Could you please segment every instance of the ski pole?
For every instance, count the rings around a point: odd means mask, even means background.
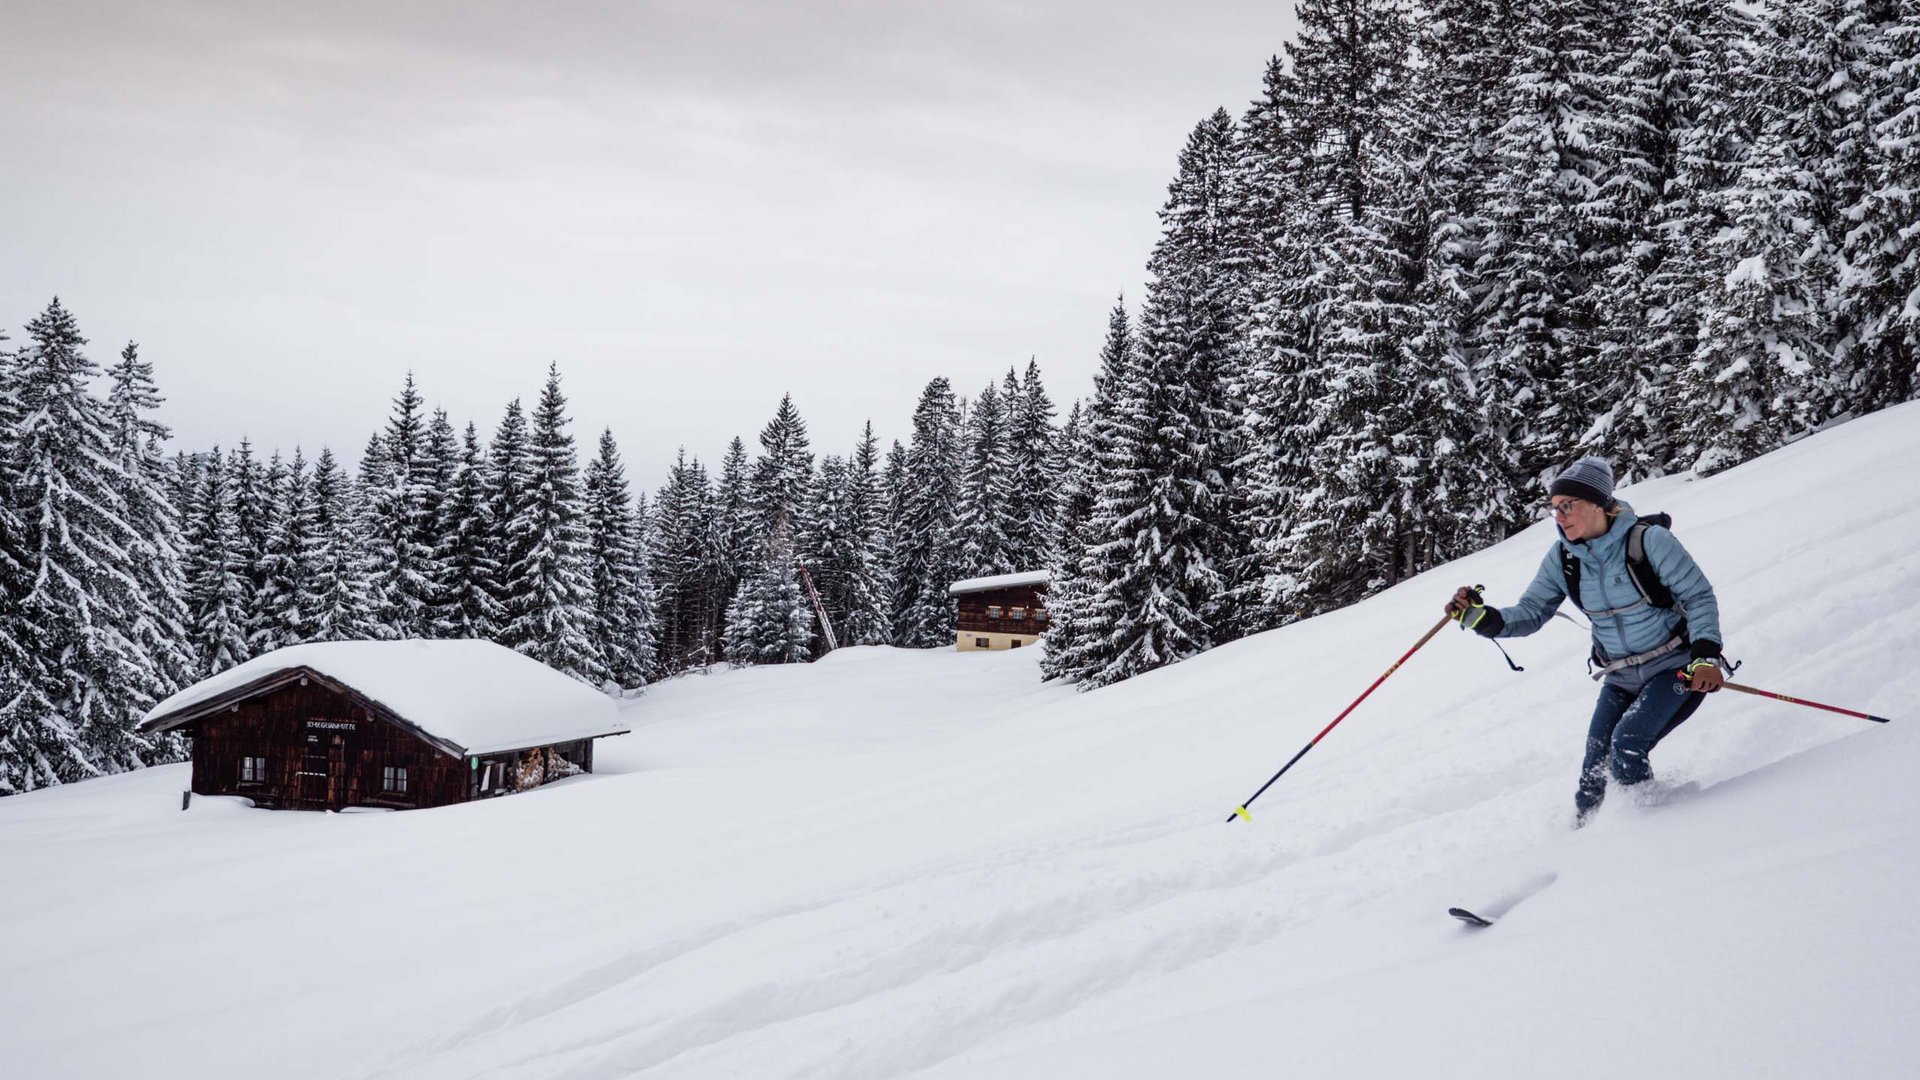
[[[1238,817],[1251,821],[1248,806],[1283,775],[1415,653],[1451,621],[1453,617],[1449,615],[1444,617],[1420,638],[1415,644],[1381,675],[1357,698],[1264,784],[1226,819],[1229,824]],[[1476,586],[1476,591],[1484,587]]]
[[[1890,719],[1861,712],[1793,697],[1788,695],[1727,681],[1721,684],[1723,689],[1733,690],[1752,695],[1764,697],[1792,704],[1814,708],[1880,723],[1889,723]],[[1684,681],[1688,681],[1684,671],[1679,673]]]

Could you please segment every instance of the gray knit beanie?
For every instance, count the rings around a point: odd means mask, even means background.
[[[1558,475],[1552,482],[1549,490],[1551,496],[1566,496],[1580,499],[1605,507],[1611,504],[1614,482],[1611,465],[1603,458],[1590,456],[1579,459]]]

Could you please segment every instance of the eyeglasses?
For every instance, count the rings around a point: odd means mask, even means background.
[[[1572,513],[1577,506],[1581,505],[1584,500],[1569,499],[1565,502],[1550,504],[1545,512],[1547,516],[1562,517]]]

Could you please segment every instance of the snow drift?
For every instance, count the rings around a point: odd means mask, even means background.
[[[1,1044],[8,1075],[196,1077],[692,1077],[1427,1076],[1880,1076],[1911,1069],[1920,943],[1909,900],[1920,881],[1920,736],[1913,730],[1920,628],[1920,405],[1861,419],[1710,479],[1664,478],[1623,492],[1642,511],[1665,510],[1716,586],[1740,680],[1893,717],[1880,726],[1738,695],[1719,694],[1655,753],[1656,774],[1701,790],[1660,807],[1613,798],[1589,829],[1570,831],[1571,800],[1593,685],[1582,674],[1585,635],[1562,621],[1512,647],[1527,672],[1512,675],[1487,643],[1452,631],[1431,643],[1255,806],[1252,824],[1222,819],[1433,621],[1454,585],[1484,582],[1499,603],[1518,594],[1548,543],[1547,525],[1354,606],[1089,695],[1038,683],[1034,654],[843,650],[825,664],[681,677],[624,707],[633,734],[603,748],[601,771],[511,799],[413,813],[339,816],[251,811],[220,799],[177,810],[185,768],[164,768],[0,800]],[[1495,927],[1474,931],[1445,916],[1450,904],[1508,909]]]

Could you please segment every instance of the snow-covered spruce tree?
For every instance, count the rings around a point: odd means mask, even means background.
[[[261,620],[259,607],[261,590],[264,582],[263,557],[266,544],[267,511],[272,498],[271,483],[267,468],[258,459],[248,438],[243,437],[238,447],[229,454],[227,477],[231,486],[236,537],[236,552],[241,583],[241,605],[246,633],[250,640]],[[260,650],[249,641],[248,655],[257,655]]]
[[[1412,159],[1419,146],[1408,138],[1411,27],[1398,4],[1338,2],[1302,5],[1300,40],[1289,47],[1292,63],[1292,142],[1327,148],[1297,164],[1291,179],[1322,233],[1313,288],[1304,295],[1314,306],[1318,340],[1307,354],[1301,418],[1313,434],[1291,527],[1274,548],[1278,572],[1265,582],[1263,609],[1297,615],[1343,605],[1391,583],[1405,572],[1410,548],[1421,544],[1406,528],[1417,504],[1435,494],[1402,483],[1403,474],[1418,464],[1409,457],[1433,451],[1405,398],[1429,380],[1412,350],[1421,322],[1413,294],[1423,275],[1427,224]]]
[[[1730,467],[1802,434],[1846,407],[1856,363],[1838,281],[1843,270],[1844,211],[1865,199],[1872,163],[1860,100],[1861,64],[1878,53],[1859,0],[1821,0],[1771,9],[1752,67],[1738,88],[1742,112],[1755,118],[1753,144],[1730,186],[1715,197],[1728,223],[1711,241],[1723,278],[1707,299],[1699,343],[1679,388],[1688,405],[1687,464],[1705,473]]]
[[[1302,176],[1313,156],[1295,105],[1300,98],[1286,64],[1276,56],[1266,67],[1262,94],[1245,115],[1239,147],[1240,230],[1245,244],[1246,324],[1237,395],[1243,403],[1238,440],[1243,449],[1238,466],[1246,543],[1234,572],[1243,620],[1248,630],[1277,626],[1294,616],[1271,601],[1286,578],[1287,539],[1294,527],[1299,496],[1309,483],[1308,455],[1318,434],[1308,429],[1306,401],[1316,388],[1308,374],[1321,337],[1317,324],[1325,269],[1318,257],[1325,228],[1317,207],[1302,191]],[[1107,399],[1097,392],[1084,419],[1093,446],[1101,439],[1101,413]]]
[[[813,468],[805,426],[788,396],[784,396],[778,410],[761,433],[762,456],[756,461],[748,491],[748,504],[754,527],[745,550],[754,561],[739,590],[745,595],[729,605],[725,634],[727,658],[736,662],[776,663],[794,660],[792,626],[810,627],[814,618],[812,602],[797,583],[790,598],[797,604],[798,623],[769,606],[787,602],[788,584],[797,582],[801,538],[812,532]],[[797,659],[807,659],[812,649],[811,629],[806,630]]]
[[[436,578],[433,505],[435,498],[422,401],[410,372],[394,405],[384,434],[379,484],[363,485],[366,532],[365,537],[375,609],[374,619],[386,638],[415,638],[428,636],[437,598],[433,592]]]
[[[900,440],[896,439],[891,442],[880,473],[879,489],[882,511],[877,547],[882,572],[884,600],[883,610],[888,613],[888,642],[894,642],[897,636],[891,619],[899,609],[895,600],[897,585],[894,575],[897,564],[895,556],[899,526],[905,503],[907,468],[907,450]]]
[[[1078,680],[1105,663],[1099,649],[1104,634],[1094,632],[1096,616],[1090,605],[1099,579],[1119,573],[1120,548],[1109,545],[1118,518],[1104,519],[1099,516],[1099,490],[1125,461],[1118,451],[1133,439],[1132,417],[1119,395],[1122,387],[1132,385],[1140,358],[1123,297],[1112,309],[1094,380],[1094,396],[1080,415],[1068,462],[1055,561],[1051,564],[1047,604],[1050,622],[1041,666],[1045,678]]]
[[[1140,322],[1140,363],[1113,386],[1115,417],[1127,432],[1111,446],[1115,459],[1098,480],[1099,557],[1093,564],[1091,610],[1099,628],[1098,667],[1084,674],[1084,686],[1101,686],[1186,658],[1231,638],[1239,626],[1232,581],[1224,572],[1242,552],[1234,489],[1235,431],[1239,409],[1232,392],[1239,335],[1232,176],[1237,152],[1234,120],[1222,109],[1198,125],[1187,142],[1162,215],[1162,236],[1148,265],[1152,276]]]
[[[1723,152],[1745,145],[1745,139],[1730,144],[1723,133],[1728,67],[1751,34],[1738,8],[1721,0],[1691,0],[1678,4],[1636,4],[1629,10],[1611,107],[1594,126],[1611,173],[1582,208],[1612,256],[1592,271],[1597,343],[1595,375],[1601,382],[1597,414],[1581,441],[1580,451],[1608,457],[1622,478],[1659,475],[1676,467],[1685,402],[1677,391],[1676,378],[1697,346],[1700,297],[1719,275],[1703,275],[1699,221],[1714,190],[1728,179]]]
[[[1582,211],[1608,183],[1612,172],[1599,126],[1617,89],[1617,48],[1624,26],[1613,3],[1596,5],[1576,0],[1543,0],[1530,6],[1518,38],[1524,43],[1503,83],[1493,176],[1487,194],[1487,232],[1480,257],[1481,307],[1479,375],[1494,433],[1513,449],[1515,497],[1537,498],[1538,479],[1573,457],[1599,409],[1604,379],[1599,377],[1591,277],[1619,255],[1602,223],[1587,221]]]
[[[832,454],[821,460],[813,527],[805,538],[804,556],[828,620],[842,645],[875,644],[884,641],[878,562],[873,548],[877,506],[871,465],[876,449],[869,426],[852,463]]]
[[[960,480],[963,446],[958,405],[947,379],[939,377],[929,381],[915,409],[911,441],[906,456],[899,511],[895,524],[891,577],[894,583],[892,621],[894,644],[912,649],[950,645],[954,636],[954,603],[947,588],[962,577],[955,534],[960,506]]]
[[[166,676],[125,632],[129,624],[153,615],[130,561],[139,544],[120,493],[130,484],[112,456],[112,420],[104,403],[90,394],[89,383],[100,371],[85,355],[77,323],[56,297],[27,327],[28,343],[0,367],[6,429],[0,433],[0,486],[10,507],[7,608],[0,630],[11,642],[0,655],[10,669],[0,676],[8,694],[0,704],[0,793],[20,792],[138,767],[149,747],[131,728]]]
[[[656,653],[653,588],[646,576],[641,527],[614,438],[609,428],[601,434],[596,457],[589,463],[583,479],[591,605],[609,689],[638,688],[653,678]]]
[[[252,657],[247,631],[247,564],[237,520],[234,487],[231,475],[233,460],[216,447],[202,458],[199,489],[194,499],[195,516],[188,522],[183,541],[183,567],[190,632],[195,653],[197,675],[203,677],[223,671]]]
[[[763,429],[759,438],[763,451],[755,463],[747,496],[756,521],[756,535],[749,550],[758,550],[767,545],[779,543],[791,554],[797,536],[806,531],[811,497],[813,462],[805,424],[788,395],[784,395],[775,415]]]
[[[554,364],[533,417],[527,455],[527,484],[521,512],[504,522],[516,559],[505,567],[503,576],[507,599],[502,643],[591,685],[599,686],[608,676],[595,642],[598,631],[593,619],[585,527],[574,438],[567,431],[566,402]]]
[[[162,448],[171,432],[152,415],[165,400],[159,393],[150,363],[139,358],[137,346],[130,341],[109,371],[108,411],[112,427],[111,450],[124,486],[121,497],[129,525],[138,539],[129,554],[137,587],[147,600],[145,607],[128,611],[122,634],[151,661],[159,680],[147,691],[156,698],[174,692],[192,680],[193,665],[184,600],[184,581],[180,565],[181,531],[180,509],[174,501],[175,480]],[[179,760],[185,745],[177,735],[154,737],[148,763]]]
[[[670,674],[716,659],[705,651],[710,641],[708,630],[715,620],[712,608],[716,587],[710,573],[713,563],[713,496],[709,477],[697,458],[689,460],[683,447],[654,501],[654,521],[650,537],[650,560],[657,596],[659,652],[663,672]]]
[[[1850,226],[1843,239],[1843,260],[1851,272],[1844,281],[1839,300],[1842,322],[1852,329],[1856,357],[1843,410],[1862,414],[1920,395],[1920,230],[1912,224],[1920,218],[1920,3],[1869,5],[1877,54],[1863,74],[1861,109],[1863,122],[1870,125],[1871,174],[1861,198],[1842,213]]]
[[[707,572],[713,584],[713,620],[708,629],[709,640],[706,656],[720,656],[727,611],[743,577],[752,570],[759,524],[752,497],[749,461],[743,442],[737,435],[730,442],[722,463],[714,501],[713,542],[709,550],[712,560]]]
[[[794,561],[772,550],[753,559],[747,577],[741,581],[726,612],[724,659],[736,664],[774,664],[807,662],[812,653],[814,615],[798,581]]]
[[[305,561],[310,568],[301,607],[308,621],[310,641],[364,640],[373,636],[371,621],[372,604],[359,543],[358,519],[350,480],[339,467],[329,448],[323,446],[314,466],[311,484],[313,517]]]
[[[1013,499],[1012,459],[1008,439],[1006,400],[991,382],[980,392],[965,421],[965,461],[958,512],[958,572],[964,577],[975,577],[1010,573],[1013,569],[1010,513]]]
[[[20,695],[32,666],[22,611],[22,599],[32,587],[23,570],[26,563],[26,528],[15,506],[13,457],[10,440],[20,418],[18,391],[13,370],[14,355],[4,344],[9,338],[0,331],[0,701],[9,701]],[[17,729],[0,727],[0,774],[10,778],[22,769],[28,753]],[[2,795],[18,788],[0,788]]]
[[[1048,604],[1052,625],[1047,644],[1046,675],[1089,685],[1109,664],[1132,630],[1129,608],[1116,600],[1110,586],[1127,578],[1133,561],[1133,524],[1150,495],[1152,479],[1147,453],[1155,438],[1141,389],[1147,382],[1146,363],[1123,306],[1115,306],[1095,382],[1095,394],[1085,413],[1084,496],[1088,505],[1079,543],[1050,580]]]
[[[1043,678],[1052,679],[1071,674],[1063,660],[1073,654],[1080,636],[1076,613],[1093,503],[1091,490],[1092,454],[1086,438],[1087,426],[1082,406],[1076,400],[1060,433],[1062,460],[1057,476],[1059,501],[1054,533],[1049,542],[1049,584],[1046,603],[1050,624],[1045,636],[1041,664]]]
[[[1008,442],[1010,462],[1009,527],[1009,560],[1016,569],[1025,570],[1046,566],[1052,555],[1058,504],[1058,477],[1064,462],[1060,435],[1053,423],[1055,409],[1044,388],[1037,362],[1031,359],[1015,393],[1009,393]],[[1015,386],[1011,370],[1006,385]]]
[[[255,606],[255,619],[249,635],[249,645],[256,653],[315,639],[315,625],[305,605],[310,598],[315,519],[311,481],[302,453],[296,448],[291,463],[283,465],[277,452],[268,472],[274,479],[265,519],[265,545],[262,557],[262,587]]]
[[[884,644],[890,637],[885,568],[885,495],[877,468],[879,461],[878,444],[869,419],[848,465],[844,506],[845,524],[841,532],[847,542],[842,554],[831,561],[839,575],[838,587],[843,591],[845,616],[841,634],[842,644],[869,645]]]
[[[440,506],[439,545],[435,556],[441,577],[433,621],[435,637],[490,640],[496,633],[503,612],[499,602],[499,566],[495,557],[493,507],[489,497],[487,463],[475,425],[469,422]]]
[[[492,640],[504,643],[511,598],[507,578],[510,568],[525,560],[527,533],[515,531],[514,522],[528,512],[531,493],[531,457],[526,420],[521,401],[516,398],[508,404],[489,445],[486,480],[491,532],[489,548],[496,567],[492,582],[495,617]]]
[[[436,407],[427,425],[421,446],[420,508],[418,541],[428,553],[423,562],[423,575],[426,579],[427,610],[422,622],[422,636],[445,637],[448,633],[440,620],[449,603],[447,598],[453,587],[451,570],[442,559],[442,552],[450,548],[453,519],[449,506],[461,464],[461,442],[445,410]]]

